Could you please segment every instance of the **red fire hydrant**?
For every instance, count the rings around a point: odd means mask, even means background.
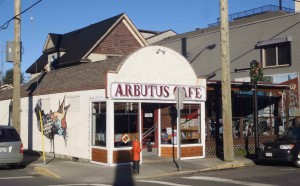
[[[139,169],[140,157],[140,153],[142,150],[140,147],[140,143],[136,138],[132,143],[132,151],[131,149],[132,153],[133,169],[133,173],[134,175],[139,174]]]

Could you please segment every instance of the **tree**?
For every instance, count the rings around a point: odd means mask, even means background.
[[[13,69],[9,69],[8,71],[7,69],[4,75],[1,80],[2,84],[11,84],[12,86],[13,82]],[[23,73],[21,73],[20,80],[21,84],[23,84],[25,80]]]

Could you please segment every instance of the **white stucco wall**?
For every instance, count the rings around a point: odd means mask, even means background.
[[[72,109],[68,110],[66,115],[67,129],[67,137],[66,144],[63,137],[56,134],[54,138],[54,150],[56,154],[64,155],[74,157],[88,159],[90,158],[90,131],[91,113],[90,104],[92,99],[105,98],[105,90],[88,90],[90,91],[67,92],[65,93],[35,96],[31,99],[27,97],[21,99],[21,136],[23,143],[25,149],[31,148],[36,151],[42,151],[42,137],[37,126],[37,118],[34,109],[38,99],[42,99],[42,102],[49,102],[49,107],[45,103],[42,107],[47,115],[51,109],[55,113],[59,107],[59,103],[61,103],[66,95],[65,106],[68,106],[68,97],[79,97],[80,103],[76,106],[80,105],[79,111],[72,111]],[[7,125],[9,116],[9,108],[10,100],[0,101],[0,106],[1,110],[0,115],[0,123]],[[45,152],[52,152],[50,139],[49,139],[44,136],[44,147]]]
[[[300,2],[296,1],[295,2],[295,12],[299,12],[300,10]]]
[[[0,125],[8,125],[9,121],[9,107],[11,100],[3,100],[5,101],[1,101],[0,104]]]
[[[158,46],[149,46],[141,49],[130,55],[122,66],[118,73],[117,77],[116,82],[127,82],[161,84],[174,84],[191,85],[197,83],[197,78],[194,71],[184,57],[173,50],[166,47]]]

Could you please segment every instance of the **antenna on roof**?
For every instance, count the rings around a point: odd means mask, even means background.
[[[32,15],[32,8],[30,11],[31,16],[30,17],[30,21],[34,21],[34,17]],[[31,0],[30,1],[30,7],[32,4]]]

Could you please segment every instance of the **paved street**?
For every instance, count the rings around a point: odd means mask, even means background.
[[[0,185],[46,185],[50,186],[59,185],[87,185],[110,186],[122,186],[126,185],[147,186],[161,185],[184,186],[192,186],[205,185],[209,186],[220,185],[239,185],[258,186],[287,185],[297,185],[300,181],[299,172],[300,174],[300,169],[294,167],[287,164],[275,164],[273,165],[256,165],[239,168],[205,172],[200,172],[186,173],[179,176],[173,175],[168,175],[159,177],[145,178],[141,179],[137,176],[127,177],[127,179],[122,178],[113,180],[91,181],[86,180],[86,178],[78,176],[74,180],[72,177],[60,179],[39,175],[30,168],[16,169],[0,168]],[[123,175],[127,175],[125,171]],[[99,173],[99,174],[101,178],[101,173]]]
[[[18,169],[11,169],[4,167],[0,167],[0,185],[88,185],[111,186],[129,186],[133,185],[140,186],[168,185],[177,186],[219,185],[259,185],[263,186],[278,185],[297,185],[300,181],[299,174],[300,170],[289,164],[276,164],[256,165],[253,160],[242,157],[236,157],[234,162],[225,162],[217,158],[208,158],[182,161],[182,171],[178,171],[172,159],[150,158],[146,160],[141,165],[141,171],[139,175],[134,176],[131,172],[131,165],[125,165],[113,167],[104,166],[87,163],[75,162],[67,160],[55,159],[51,159],[47,158],[47,164],[44,164],[42,160],[39,156],[33,156],[26,154],[25,159],[26,167]]]
[[[11,185],[9,186],[29,185],[45,185],[61,183],[61,180],[54,179],[50,177],[44,176],[39,175],[38,173],[29,168],[24,168],[26,167],[12,169],[8,167],[4,166],[0,168],[0,186],[4,186]]]
[[[299,175],[300,169],[290,166],[286,164],[278,164],[280,165],[270,166],[271,165],[257,166],[258,165],[236,169],[226,170],[187,174],[188,175],[178,177],[170,176],[163,177],[156,179],[151,179],[137,180],[136,183],[137,186],[146,186],[163,185],[186,186],[192,186],[205,185],[209,186],[220,185],[235,185],[262,186],[283,185],[281,186],[290,185],[299,185],[300,179]]]

